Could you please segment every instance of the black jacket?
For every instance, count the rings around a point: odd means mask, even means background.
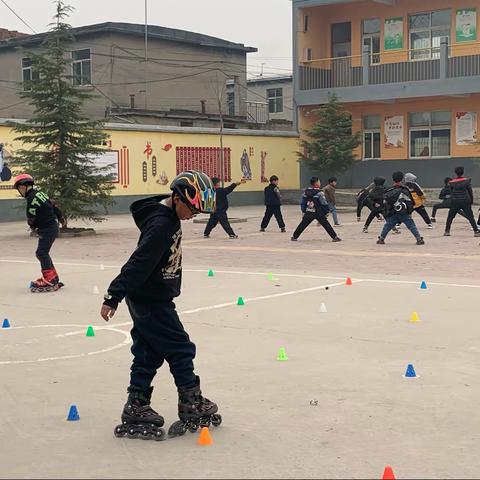
[[[181,243],[182,233],[180,221],[174,211],[159,203],[170,196],[161,194],[160,196],[150,197],[133,203],[130,208],[135,222],[141,233],[137,247],[127,262],[122,268],[120,273],[109,285],[107,298],[104,303],[115,309],[126,295],[133,301],[148,303],[170,301],[179,295],[181,290],[182,256]]]
[[[471,183],[471,179],[463,177],[459,177],[454,179],[449,182],[449,186],[451,190],[451,197],[452,203],[473,204],[473,193]]]
[[[63,221],[63,215],[59,208],[51,202],[46,194],[36,189],[31,189],[26,193],[27,208],[26,206],[27,222],[32,229],[38,229],[40,230],[58,226],[57,221]]]
[[[223,188],[218,188],[215,190],[216,194],[216,206],[215,213],[225,213],[229,207],[227,195],[228,195],[237,187],[236,183],[232,183],[230,186]]]
[[[309,187],[305,189],[305,190],[302,196],[301,205],[301,209],[304,214],[325,215],[329,212],[329,207],[323,191],[317,188]]]
[[[281,204],[281,200],[280,191],[277,185],[273,184],[269,184],[264,190],[264,200],[265,206],[280,206]]]
[[[446,186],[442,188],[439,195],[439,199],[444,201],[445,202],[450,201],[451,199],[451,188],[448,186]]]

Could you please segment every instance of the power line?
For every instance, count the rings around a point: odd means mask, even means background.
[[[35,34],[37,34],[37,33],[22,17],[18,14],[7,4],[5,0],[0,0],[15,16]]]

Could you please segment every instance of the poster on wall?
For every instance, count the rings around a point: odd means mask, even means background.
[[[457,9],[456,14],[456,41],[457,43],[473,41],[477,41],[477,13],[475,8],[468,8],[466,9]]]
[[[396,17],[396,18],[385,19],[384,32],[384,50],[395,50],[403,48],[403,17]]]
[[[404,147],[404,116],[386,116],[384,124],[384,148],[400,148]]]
[[[470,145],[477,142],[477,112],[456,112],[456,145]]]

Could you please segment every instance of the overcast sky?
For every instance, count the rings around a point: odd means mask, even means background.
[[[218,37],[258,48],[258,54],[248,54],[249,62],[249,76],[259,75],[262,62],[265,75],[279,75],[291,73],[291,0],[241,0],[237,3],[224,0],[148,0],[149,10],[149,23],[167,27],[178,28]],[[119,21],[133,23],[144,23],[144,0],[67,0],[75,9],[68,22],[74,26],[78,26],[111,21]],[[45,31],[54,13],[54,6],[52,0],[3,0],[37,32]],[[27,33],[32,33],[0,0],[0,27]]]

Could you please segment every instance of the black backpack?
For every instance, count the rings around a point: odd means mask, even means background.
[[[387,212],[396,213],[407,213],[409,214],[413,212],[413,204],[411,196],[406,188],[400,187],[393,187],[388,189],[385,193],[384,200],[386,207]]]

